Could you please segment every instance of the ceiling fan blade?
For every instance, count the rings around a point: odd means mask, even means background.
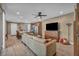
[[[46,15],[40,15],[43,16],[48,16]]]
[[[37,16],[33,17],[35,18],[39,17]]]
[[[40,16],[40,19],[42,19],[42,16]]]
[[[44,16],[48,16],[46,15],[42,15],[42,12],[38,12],[38,14],[31,14],[35,16],[34,18],[40,17],[41,18]]]
[[[36,14],[31,14],[34,15],[36,16]]]

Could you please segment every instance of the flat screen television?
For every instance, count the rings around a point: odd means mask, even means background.
[[[46,30],[49,31],[57,31],[58,29],[58,22],[54,23],[52,23],[46,24]]]

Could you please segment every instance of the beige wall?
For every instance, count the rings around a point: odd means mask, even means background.
[[[61,16],[49,19],[46,20],[42,22],[42,29],[43,27],[42,32],[42,33],[43,38],[45,34],[44,34],[46,30],[46,25],[47,23],[51,23],[58,22],[60,27],[60,36],[63,37],[67,38],[68,40],[68,28],[66,24],[68,23],[72,23],[70,31],[70,37],[71,37],[70,41],[72,44],[74,39],[72,38],[74,37],[73,34],[73,25],[74,17],[74,13],[70,13],[65,15],[64,15],[60,17]]]

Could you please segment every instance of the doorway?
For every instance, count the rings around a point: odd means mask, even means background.
[[[6,21],[6,33],[5,44],[5,48],[7,48],[15,44],[16,40],[14,39],[18,39],[16,37],[17,25],[18,24],[14,23]]]
[[[11,23],[11,35],[16,35],[17,28],[17,24],[13,23]]]

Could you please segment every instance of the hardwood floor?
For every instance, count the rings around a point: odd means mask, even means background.
[[[35,54],[26,46],[20,41],[22,40],[18,40],[15,36],[10,36],[9,36],[7,41],[6,39],[6,48],[7,49],[3,50],[1,55],[4,56],[35,56]]]

